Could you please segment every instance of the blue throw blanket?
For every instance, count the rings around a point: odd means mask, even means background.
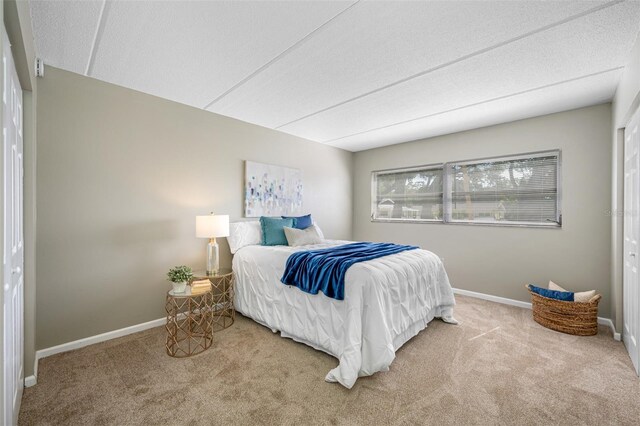
[[[320,291],[329,297],[339,300],[344,300],[344,281],[347,269],[355,263],[366,261],[419,248],[415,246],[399,245],[388,243],[358,242],[325,249],[296,252],[290,255],[287,260],[284,274],[281,280],[284,284],[296,286],[303,291],[312,294],[316,294]]]

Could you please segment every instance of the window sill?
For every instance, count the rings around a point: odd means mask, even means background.
[[[371,219],[371,222],[390,223],[428,223],[443,224],[445,223],[441,220],[431,219],[386,219],[374,218],[376,219]]]
[[[371,223],[401,223],[414,224],[418,223],[423,224],[459,225],[495,227],[512,228],[529,228],[552,229],[561,229],[563,225],[556,223],[552,223],[546,224],[542,223],[522,222],[481,222],[459,221],[452,221],[446,222],[442,220],[424,219],[371,219]]]

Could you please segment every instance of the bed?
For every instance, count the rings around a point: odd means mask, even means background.
[[[325,380],[351,388],[359,377],[371,375],[380,371],[388,371],[398,349],[427,326],[436,317],[446,322],[456,323],[453,317],[454,296],[444,267],[438,256],[426,250],[412,250],[356,264],[349,268],[345,277],[344,300],[334,300],[321,293],[313,295],[280,283],[287,259],[295,251],[323,249],[346,244],[350,241],[324,240],[323,243],[299,247],[248,245],[238,249],[233,258],[233,269],[235,276],[235,306],[237,311],[287,338],[303,343],[332,355],[339,360],[339,365],[327,374]]]

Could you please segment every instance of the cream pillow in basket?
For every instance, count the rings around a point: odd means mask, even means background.
[[[587,303],[595,296],[596,292],[595,290],[590,290],[592,291],[576,292],[574,294],[574,302],[583,303]],[[556,284],[552,281],[549,281],[548,289],[551,290],[566,292],[569,291]]]

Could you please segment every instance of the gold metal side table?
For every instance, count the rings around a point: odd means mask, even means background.
[[[209,275],[204,271],[194,271],[193,280],[200,280],[207,279],[211,282],[213,302],[213,322],[214,332],[220,331],[229,327],[234,323],[235,319],[234,296],[234,279],[232,269],[222,269],[214,275]]]
[[[166,349],[168,355],[179,358],[188,357],[203,352],[211,346],[213,339],[213,293],[209,291],[195,295],[191,295],[191,288],[187,287],[185,293],[176,293],[172,290],[167,293],[165,306],[167,314],[166,328],[167,332]]]

